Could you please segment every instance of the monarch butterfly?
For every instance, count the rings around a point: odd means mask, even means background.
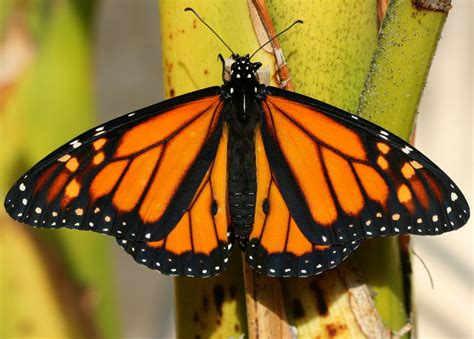
[[[221,273],[227,266],[231,245],[237,240],[244,251],[248,264],[258,272],[275,277],[304,277],[318,274],[339,264],[366,238],[404,234],[433,235],[457,229],[467,222],[470,213],[466,199],[449,177],[417,150],[393,134],[361,118],[314,99],[259,83],[257,71],[262,64],[250,61],[253,55],[239,56],[232,51],[231,77],[224,84],[183,95],[122,116],[82,134],[43,159],[16,182],[6,196],[5,207],[12,218],[36,227],[89,230],[114,236],[119,244],[138,262],[165,274],[207,277]]]

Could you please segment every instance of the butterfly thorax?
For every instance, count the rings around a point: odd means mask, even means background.
[[[247,238],[251,230],[254,220],[257,187],[256,180],[255,149],[255,133],[260,113],[260,109],[257,102],[260,92],[266,87],[258,83],[256,72],[261,65],[260,63],[251,63],[248,57],[237,57],[231,67],[231,80],[226,82],[222,88],[227,102],[226,120],[229,134],[228,145],[228,190],[229,208],[231,219],[231,228],[236,237],[243,239]]]

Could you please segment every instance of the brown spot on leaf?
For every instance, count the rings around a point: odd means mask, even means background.
[[[327,315],[328,311],[328,306],[325,301],[324,296],[316,281],[312,281],[309,286],[312,291],[313,291],[315,298],[316,306],[318,310],[321,315]]]
[[[223,313],[222,311],[222,307],[224,300],[225,296],[225,292],[224,288],[220,285],[216,285],[214,288],[213,292],[214,294],[214,300],[218,316],[221,317],[222,317]]]
[[[302,318],[305,316],[305,312],[300,300],[301,299],[294,299],[291,306],[292,314],[293,318],[298,319]]]
[[[338,337],[342,335],[342,331],[343,333],[347,328],[347,326],[343,324],[330,324],[326,325],[327,332],[330,338],[331,337]]]
[[[412,3],[415,8],[419,11],[437,11],[441,12],[448,13],[451,8],[452,8],[451,1],[449,0],[440,0],[436,1],[430,0],[412,0]]]

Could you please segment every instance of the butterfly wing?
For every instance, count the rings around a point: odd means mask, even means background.
[[[281,191],[273,176],[270,168],[260,132],[257,130],[256,141],[257,189],[255,216],[255,220],[246,250],[246,259],[250,266],[259,272],[270,276],[283,277],[305,277],[314,275],[336,266],[358,247],[359,241],[353,241],[346,244],[330,245],[315,245],[308,240],[296,224],[294,219],[282,196]]]
[[[49,155],[18,180],[7,195],[5,202],[6,210],[14,219],[36,227],[54,228],[65,227],[75,229],[90,230],[136,241],[159,241],[164,239],[178,223],[186,212],[215,158],[223,126],[222,112],[223,104],[219,97],[220,88],[213,87],[166,101],[120,117],[85,133]]]
[[[262,137],[274,178],[294,220],[304,235],[313,243],[322,245],[329,244],[341,244],[371,237],[404,234],[433,235],[456,229],[465,224],[469,217],[469,208],[465,198],[451,179],[426,157],[398,137],[363,119],[313,99],[269,86],[266,98],[262,102]]]
[[[225,127],[216,156],[194,197],[189,207],[176,226],[163,240],[150,242],[135,241],[122,238],[116,240],[137,262],[159,271],[164,274],[185,276],[204,277],[216,275],[226,268],[230,249],[227,234],[228,227],[226,178],[227,162],[227,131]]]

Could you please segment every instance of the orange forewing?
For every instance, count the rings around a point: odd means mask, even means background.
[[[149,242],[147,246],[155,248],[163,248],[174,254],[179,255],[189,251],[208,255],[217,248],[219,242],[227,243],[227,230],[229,221],[227,215],[227,192],[226,175],[225,177],[227,162],[227,133],[225,129],[219,145],[215,160],[197,192],[189,209],[183,216],[178,224],[164,240],[156,242]],[[214,216],[212,212],[212,206],[215,200],[216,210]]]

